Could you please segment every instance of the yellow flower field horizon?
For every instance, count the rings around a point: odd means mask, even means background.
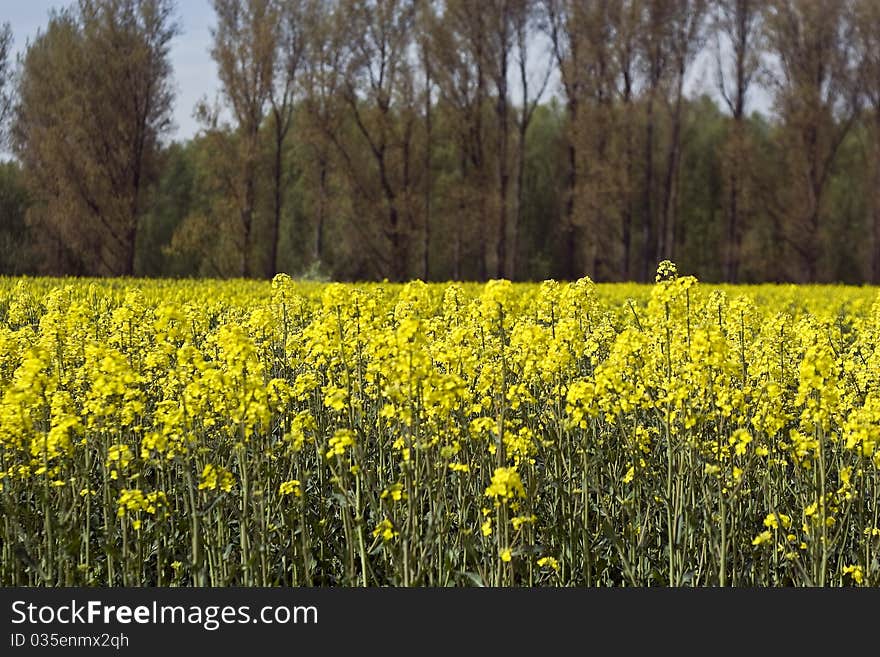
[[[880,519],[880,289],[865,286],[705,285],[662,262],[655,285],[546,281],[542,283],[319,283],[279,275],[270,281],[0,278],[0,586],[717,586],[873,586],[879,582]]]

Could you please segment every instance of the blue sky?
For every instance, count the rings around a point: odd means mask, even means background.
[[[182,31],[172,42],[171,56],[177,93],[174,114],[176,127],[171,138],[182,140],[191,137],[196,131],[197,125],[192,116],[193,109],[199,99],[206,94],[212,100],[219,87],[215,66],[209,55],[210,39],[210,28],[214,21],[210,0],[177,0],[177,19]],[[50,10],[71,5],[74,0],[0,0],[0,24],[7,22],[11,23],[14,39],[14,49],[17,53],[23,50],[28,39],[33,39],[37,32],[47,24]]]

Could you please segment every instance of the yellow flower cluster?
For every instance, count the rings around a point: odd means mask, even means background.
[[[486,488],[485,495],[497,500],[507,500],[519,497],[525,497],[525,493],[523,485],[519,475],[514,468],[497,468],[493,474],[491,480],[491,484]]]
[[[595,284],[593,280],[426,284],[299,282],[284,274],[265,281],[0,280],[0,488],[5,516],[0,541],[40,554],[42,575],[19,564],[0,564],[0,584],[242,583],[543,584],[801,584],[876,585],[880,551],[880,297],[873,287],[706,286],[665,260],[651,285]]]
[[[214,490],[218,488],[224,492],[230,492],[235,483],[234,477],[228,469],[210,464],[207,464],[202,471],[198,488],[200,490]]]
[[[153,491],[146,493],[138,489],[122,489],[117,502],[117,514],[120,519],[132,514],[136,516],[132,521],[132,525],[136,530],[141,528],[142,523],[138,512],[144,512],[153,516],[168,507],[168,501],[165,493],[161,491]]]

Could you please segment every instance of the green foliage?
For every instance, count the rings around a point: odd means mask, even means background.
[[[177,29],[171,20],[172,0],[92,0],[52,14],[48,26],[27,48],[14,90],[9,85],[9,30],[0,30],[0,116],[14,92],[19,101],[12,121],[16,162],[1,179],[0,270],[103,275],[122,272],[158,277],[270,277],[279,270],[344,280],[381,279],[482,280],[503,275],[516,280],[575,279],[584,274],[603,281],[649,279],[658,260],[673,258],[706,281],[880,281],[880,127],[876,115],[880,94],[873,87],[875,7],[860,0],[852,61],[837,41],[823,38],[829,24],[848,26],[855,20],[839,2],[827,8],[798,0],[775,0],[759,11],[747,3],[720,2],[721,23],[695,24],[693,39],[678,29],[705,10],[702,2],[682,2],[678,12],[638,2],[601,4],[580,15],[569,3],[532,1],[491,7],[456,0],[437,13],[435,3],[382,2],[383,12],[365,12],[363,3],[312,3],[305,1],[217,0],[213,5],[218,23],[212,53],[224,88],[214,107],[205,99],[196,108],[202,129],[186,143],[163,143],[171,104],[168,46]],[[724,106],[705,95],[679,97],[678,81],[707,36],[733,39],[744,9],[755,20],[745,70],[752,74],[760,47],[793,57],[797,68],[751,79],[752,87],[774,94],[774,116],[764,116],[732,101],[731,61],[717,63],[726,73]],[[541,7],[565,35],[549,64],[560,77],[530,114],[510,82],[543,24]],[[139,114],[141,91],[127,86],[152,76],[157,96],[148,115]],[[870,103],[861,115],[851,113],[857,90]],[[853,88],[856,62],[862,66],[864,90]],[[826,85],[803,72],[816,63]],[[531,116],[522,138],[518,128],[524,116]],[[530,67],[545,65],[533,50]],[[520,44],[514,26],[529,37]]]
[[[34,269],[29,256],[30,239],[26,222],[26,211],[29,204],[29,198],[19,166],[14,162],[0,162],[0,274],[11,275],[34,273]]]

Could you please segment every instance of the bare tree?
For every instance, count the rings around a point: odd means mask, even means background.
[[[278,11],[280,21],[277,45],[276,67],[269,95],[269,103],[271,112],[273,133],[273,210],[270,232],[269,246],[270,250],[267,266],[267,276],[271,277],[277,272],[280,244],[280,228],[283,210],[284,188],[287,182],[283,157],[288,134],[292,126],[298,77],[306,50],[305,17],[305,9],[303,0],[280,0]]]
[[[564,197],[564,214],[562,223],[565,239],[564,251],[565,259],[563,270],[566,277],[575,278],[578,270],[577,255],[580,245],[580,223],[577,217],[578,158],[576,129],[579,125],[579,112],[583,100],[581,63],[583,10],[581,4],[564,0],[544,0],[547,21],[546,25],[555,57],[565,101],[567,118],[566,153],[566,175]]]
[[[583,188],[585,219],[590,238],[586,250],[586,271],[596,278],[609,271],[614,275],[619,265],[611,265],[618,255],[621,206],[624,200],[621,194],[621,165],[618,140],[619,118],[615,105],[618,99],[618,74],[613,47],[618,26],[614,19],[615,2],[594,2],[586,16],[584,53],[585,51],[584,85],[585,95],[588,101],[584,106],[584,115],[581,121],[586,126],[581,131],[582,147],[585,157],[582,166],[584,181]],[[621,119],[626,126],[627,118]]]
[[[478,278],[485,279],[489,272],[489,250],[485,191],[490,182],[489,178],[486,149],[488,139],[484,111],[488,96],[488,85],[486,69],[487,34],[486,17],[477,4],[466,0],[447,0],[441,18],[434,25],[432,33],[432,49],[434,57],[434,73],[440,94],[438,99],[444,110],[452,119],[457,149],[458,171],[458,187],[455,193],[456,212],[453,220],[453,278],[461,278],[466,244],[470,233],[475,233]]]
[[[725,214],[726,219],[724,247],[724,276],[727,282],[738,282],[745,215],[743,200],[743,188],[747,184],[749,151],[745,121],[748,94],[759,70],[761,62],[761,4],[755,0],[714,0],[713,24],[716,40],[715,54],[718,90],[732,117],[732,127],[727,146],[727,153],[723,163],[727,169],[726,181],[727,187]],[[729,55],[722,52],[725,47],[729,50]]]
[[[424,129],[425,137],[424,160],[424,186],[422,244],[422,280],[430,280],[430,261],[432,230],[433,162],[433,127],[434,103],[433,96],[436,85],[433,72],[433,54],[431,46],[430,31],[436,24],[436,9],[432,0],[421,0],[418,4],[417,20],[419,39],[419,54],[424,80],[423,88],[424,104]]]
[[[880,284],[880,4],[872,0],[857,0],[855,9],[856,43],[860,67],[859,74],[859,85],[873,113],[873,122],[870,175],[873,183],[869,187],[874,191],[868,205],[870,214],[869,221],[871,228],[871,283]]]
[[[840,146],[856,117],[859,103],[857,86],[853,68],[852,48],[854,27],[848,0],[829,0],[821,3],[810,0],[775,0],[766,5],[764,23],[768,47],[778,59],[779,71],[773,78],[776,110],[782,119],[784,145],[792,184],[779,192],[787,194],[787,220],[781,236],[802,260],[804,278],[811,283],[817,281],[823,252],[821,234],[825,195],[834,162]]]
[[[620,213],[620,187],[616,168],[620,163],[616,154],[615,113],[614,107],[617,97],[618,64],[614,47],[622,3],[609,0],[587,3],[552,0],[545,0],[550,40],[560,73],[567,111],[567,172],[565,198],[565,270],[567,276],[574,277],[585,271],[595,276],[599,268],[609,265],[614,256],[617,229],[613,221]],[[631,101],[632,79],[626,78],[626,103]],[[631,57],[627,63],[627,73],[631,73],[634,61]]]
[[[496,216],[494,248],[495,276],[499,278],[509,277],[508,260],[509,202],[511,172],[510,167],[511,101],[509,79],[512,64],[515,36],[515,16],[522,11],[522,0],[488,0],[481,6],[486,18],[486,29],[485,69],[494,86],[495,97],[493,106],[495,122],[494,128],[495,138],[496,192],[494,201]]]
[[[641,281],[649,281],[652,274],[658,244],[655,199],[656,190],[655,167],[657,118],[655,112],[669,64],[669,10],[672,6],[660,0],[648,0],[643,10],[639,44],[644,67],[645,91],[645,127],[643,171],[642,240]]]
[[[682,149],[681,133],[685,78],[689,67],[703,46],[706,11],[706,0],[676,0],[669,3],[671,10],[668,29],[671,82],[670,107],[671,133],[667,153],[660,222],[656,260],[673,259],[676,240],[676,194]]]
[[[235,188],[229,192],[237,201],[240,226],[240,275],[253,276],[252,251],[253,230],[257,191],[258,160],[260,149],[260,132],[273,91],[276,74],[281,27],[283,23],[278,5],[271,0],[212,0],[217,24],[212,30],[213,45],[210,52],[217,65],[223,93],[236,123],[239,174],[233,182]]]
[[[394,280],[404,280],[409,272],[410,243],[415,227],[416,154],[414,144],[416,119],[415,66],[410,57],[415,19],[415,6],[407,0],[346,0],[339,15],[340,24],[349,47],[345,63],[341,93],[361,143],[366,148],[376,178],[371,179],[369,170],[365,171],[355,156],[359,143],[335,133],[326,134],[336,146],[359,200],[381,216],[379,234],[388,247],[375,243],[360,216],[353,221],[353,226],[360,231],[382,269]]]
[[[344,31],[338,29],[335,13],[338,9],[338,3],[321,0],[309,0],[304,17],[305,25],[305,52],[301,77],[303,89],[304,124],[301,134],[315,165],[306,170],[314,175],[317,188],[317,203],[311,253],[313,263],[321,264],[325,256],[325,234],[330,208],[331,164],[334,147],[333,138],[341,127],[342,117],[340,97],[343,78],[343,64],[346,48]]]
[[[48,28],[29,45],[24,56],[13,135],[15,151],[28,175],[34,195],[43,201],[34,206],[34,220],[61,242],[70,245],[86,271],[114,275],[134,275],[137,235],[144,208],[144,192],[156,175],[160,140],[171,124],[172,91],[169,43],[177,32],[171,0],[81,0],[76,7],[52,15]]]
[[[12,93],[10,88],[11,78],[11,69],[10,58],[12,46],[12,33],[10,23],[5,23],[0,28],[0,149],[4,148],[6,133],[6,125],[11,113],[12,101]]]
[[[515,118],[517,130],[516,177],[515,208],[511,218],[509,234],[509,245],[505,267],[507,276],[515,279],[518,265],[518,234],[522,219],[523,196],[526,154],[526,140],[529,127],[547,88],[553,69],[553,60],[549,59],[539,66],[537,73],[537,80],[533,80],[530,68],[530,58],[542,19],[539,3],[535,0],[523,0],[516,8],[513,18],[516,54],[516,65],[521,93],[519,107]]]
[[[623,160],[617,170],[619,182],[622,254],[621,259],[621,279],[628,280],[633,276],[633,220],[636,213],[635,205],[636,195],[636,157],[635,150],[636,114],[633,110],[638,90],[638,72],[640,64],[639,42],[641,25],[640,0],[610,0],[609,15],[614,37],[611,47],[614,72],[618,82],[618,95],[620,119],[618,125],[621,132]]]

